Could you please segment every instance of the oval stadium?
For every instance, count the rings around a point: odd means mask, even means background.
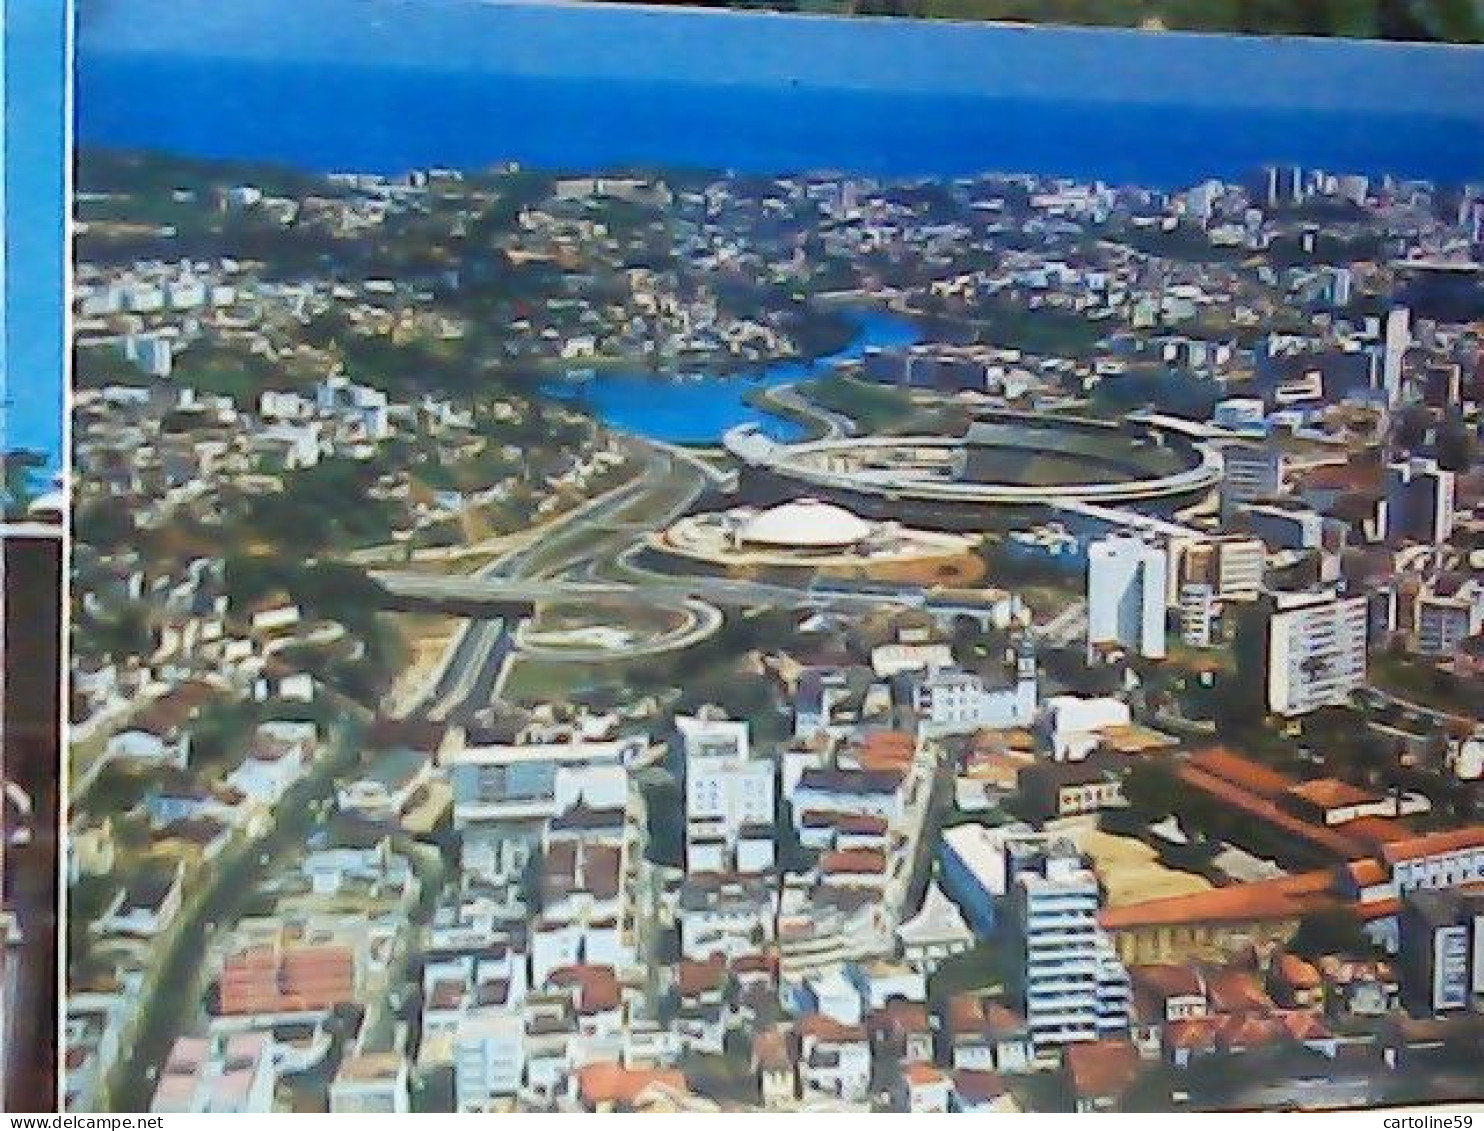
[[[726,433],[724,446],[742,465],[745,492],[760,498],[812,497],[840,503],[863,515],[909,521],[929,528],[959,530],[984,529],[1027,518],[1044,506],[1076,502],[1114,505],[1141,501],[1170,512],[1198,501],[1220,480],[1220,454],[1200,438],[1198,426],[1182,427],[1173,421],[1129,418],[1115,423],[1067,416],[999,412],[980,415],[964,435],[852,436],[789,444],[773,441],[750,425]]]

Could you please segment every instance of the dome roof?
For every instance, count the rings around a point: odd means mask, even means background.
[[[761,512],[744,523],[738,533],[744,543],[783,547],[822,548],[851,546],[871,535],[871,525],[846,509],[820,500],[806,498],[786,503]]]

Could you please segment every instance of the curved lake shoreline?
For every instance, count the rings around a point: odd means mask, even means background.
[[[791,359],[764,365],[755,370],[714,375],[702,373],[668,376],[649,371],[605,369],[582,381],[551,381],[542,388],[549,395],[577,406],[612,428],[673,444],[715,444],[726,431],[740,424],[755,423],[773,440],[794,440],[807,435],[807,429],[796,420],[776,415],[750,402],[749,394],[759,389],[800,382],[831,374],[840,363],[862,359],[868,349],[902,347],[920,340],[921,334],[914,321],[875,309],[849,312],[858,330],[845,349],[810,360]]]

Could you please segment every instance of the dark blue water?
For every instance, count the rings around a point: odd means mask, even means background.
[[[764,433],[778,440],[793,440],[805,434],[796,422],[766,413],[745,402],[750,390],[805,380],[829,373],[837,362],[861,357],[867,348],[909,345],[920,337],[914,325],[905,319],[874,311],[856,314],[858,334],[843,351],[808,362],[781,362],[744,375],[722,376],[693,375],[682,381],[645,372],[608,371],[582,382],[553,382],[546,390],[552,395],[571,402],[616,428],[672,443],[713,443],[732,426],[756,422]]]
[[[397,172],[431,165],[477,167],[508,160],[545,168],[590,170],[638,165],[776,172],[828,169],[874,175],[957,175],[991,170],[1049,173],[1171,188],[1208,176],[1238,177],[1269,163],[1293,163],[1341,171],[1396,174],[1456,182],[1484,177],[1484,124],[1477,118],[1353,111],[1198,107],[1166,102],[1076,102],[1074,92],[1044,101],[962,94],[782,87],[675,85],[652,81],[562,78],[167,55],[83,57],[76,96],[82,144],[139,147],[208,157],[275,160],[313,169]]]

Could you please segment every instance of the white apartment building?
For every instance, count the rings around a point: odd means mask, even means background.
[[[1033,723],[1037,711],[1038,689],[1036,663],[1033,654],[1025,653],[1017,657],[1015,683],[1009,688],[990,688],[979,674],[953,669],[937,669],[909,678],[910,705],[920,731],[931,736],[967,734],[986,728],[1024,727]]]
[[[747,722],[701,716],[681,716],[676,719],[677,738],[685,780],[686,816],[686,865],[688,872],[761,872],[773,867],[774,839],[771,833],[776,818],[777,794],[775,767],[771,760],[751,757],[749,730]]]
[[[1367,651],[1367,599],[1364,595],[1339,599],[1332,591],[1276,595],[1268,621],[1267,666],[1267,698],[1270,711],[1285,716],[1297,716],[1328,705],[1343,705],[1365,682]]]
[[[524,1014],[518,1009],[482,1006],[469,1011],[460,1019],[454,1038],[453,1064],[456,1108],[461,1113],[486,1112],[500,1099],[514,1096],[521,1086],[525,1069]]]
[[[1111,941],[1096,923],[1103,899],[1100,881],[1069,843],[1018,850],[1013,844],[1007,848],[1007,874],[1022,971],[1024,1015],[1038,1057],[1054,1057],[1064,1045],[1118,1036],[1128,1029],[1131,994],[1128,972],[1115,955]]]
[[[518,877],[538,847],[548,822],[581,802],[593,809],[625,808],[628,797],[628,767],[647,750],[647,740],[641,736],[598,739],[585,738],[576,728],[531,728],[515,736],[512,742],[488,740],[476,733],[466,734],[462,746],[455,742],[439,753],[454,795],[454,824],[463,836],[463,868],[496,883]]]
[[[1117,646],[1145,658],[1163,658],[1166,653],[1165,626],[1169,562],[1166,550],[1141,538],[1116,535],[1093,542],[1088,549],[1087,595],[1088,599],[1088,645],[1090,654],[1100,646]]]
[[[408,1061],[399,1052],[365,1053],[346,1058],[330,1087],[329,1104],[331,1113],[402,1114],[410,1112],[410,1086]]]

